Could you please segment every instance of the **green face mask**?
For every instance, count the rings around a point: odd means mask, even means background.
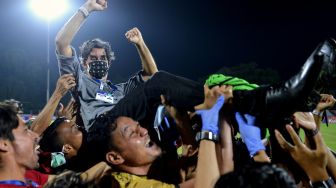
[[[58,167],[66,163],[66,161],[63,153],[61,152],[53,152],[55,153],[51,153],[51,167],[54,168]]]

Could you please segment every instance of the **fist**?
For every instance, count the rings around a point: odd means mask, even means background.
[[[140,30],[139,32],[138,28],[134,27],[136,28],[130,29],[132,30],[127,31],[125,35],[128,40],[129,41],[135,44],[141,44],[139,43],[143,42],[142,36]]]

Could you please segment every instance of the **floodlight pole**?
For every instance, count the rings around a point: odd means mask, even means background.
[[[48,18],[47,21],[47,81],[46,98],[46,104],[49,101],[50,95],[49,91],[50,87],[50,18]]]

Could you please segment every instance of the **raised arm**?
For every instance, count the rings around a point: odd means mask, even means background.
[[[56,49],[58,52],[60,54],[67,57],[71,57],[73,55],[72,53],[71,46],[70,46],[73,39],[81,27],[85,20],[90,14],[91,12],[95,11],[99,11],[103,10],[107,8],[107,0],[87,0],[71,18],[65,24],[57,34],[55,39],[56,45]]]
[[[60,77],[57,82],[56,88],[50,99],[43,109],[36,118],[33,122],[31,126],[31,130],[35,132],[40,136],[49,125],[52,119],[52,117],[59,103],[62,98],[70,88],[74,87],[76,85],[75,80],[75,78],[70,74],[65,74]]]
[[[135,44],[136,47],[138,52],[141,59],[143,72],[144,79],[145,81],[149,79],[148,78],[158,71],[155,61],[150,51],[144,41],[142,37],[141,33],[138,28],[134,27],[136,28],[130,29],[132,30],[127,31],[125,35],[128,40],[134,44]]]

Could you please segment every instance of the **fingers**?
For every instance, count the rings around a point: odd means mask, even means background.
[[[237,122],[239,125],[244,124],[246,123],[243,118],[241,114],[239,113],[241,112],[236,112],[235,115]]]
[[[66,110],[68,110],[73,109],[75,102],[74,98],[73,100],[72,98],[68,104],[67,103]]]
[[[254,125],[256,118],[256,117],[249,114],[244,114],[244,116],[247,121],[248,125]]]
[[[278,130],[275,130],[275,136],[281,148],[285,150],[290,152],[294,150],[294,146],[287,142],[282,135]]]
[[[61,103],[59,103],[59,107],[58,114],[60,117],[64,108],[64,105]]]
[[[138,28],[135,27],[131,29],[132,30],[127,31],[125,35],[127,39],[131,41],[134,37],[140,37],[141,35],[140,30],[139,32]]]
[[[232,91],[233,87],[230,85],[222,85],[219,90],[220,94],[225,96],[225,99],[228,99],[233,97],[233,95]]]
[[[315,142],[316,146],[316,150],[319,151],[325,151],[327,150],[327,146],[326,146],[322,137],[320,133],[319,133],[317,134],[313,137],[313,138]]]
[[[69,89],[75,86],[76,84],[76,82],[74,76],[71,74],[65,74],[61,76],[58,81],[59,83],[66,84],[63,86],[67,89]]]
[[[291,125],[286,125],[286,129],[290,135],[290,136],[294,143],[294,145],[298,146],[302,144],[302,143],[299,137]]]

